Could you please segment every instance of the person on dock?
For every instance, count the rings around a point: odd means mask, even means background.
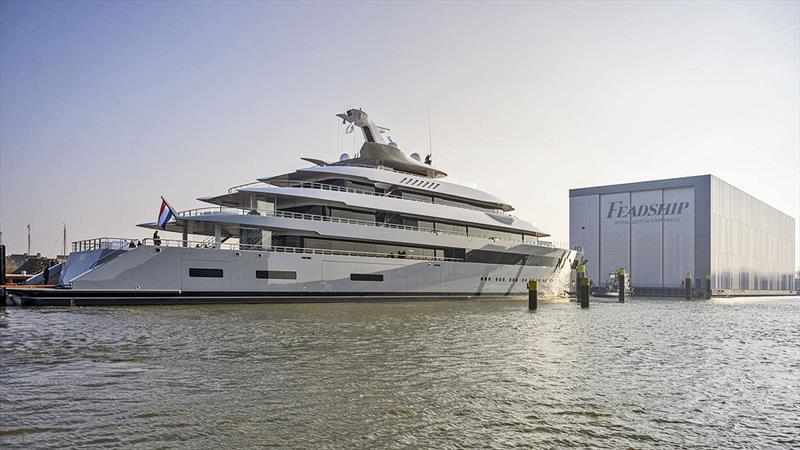
[[[132,239],[129,243],[128,248],[135,248],[136,246],[136,245]]]
[[[49,283],[50,267],[49,261],[43,271],[43,284],[46,285]]]
[[[155,246],[160,246],[161,244],[161,239],[158,233],[158,230],[156,230],[153,235],[153,242]]]

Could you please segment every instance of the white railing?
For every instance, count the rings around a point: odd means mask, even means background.
[[[429,204],[435,204],[482,212],[490,212],[489,210],[478,207],[474,207],[466,205],[447,203],[436,203],[433,199],[429,200],[424,200],[416,198],[403,197],[399,195],[388,193],[380,193],[368,190],[345,187],[323,183],[295,180],[275,180],[265,184],[270,184],[274,186],[282,187],[305,188],[358,194],[392,198],[402,200],[412,201]],[[503,212],[498,209],[492,209],[490,213],[511,217],[515,216]]]
[[[228,193],[230,194],[237,190],[241,188],[246,187],[252,186],[260,184],[267,185],[269,184],[261,181],[253,181],[255,182],[251,182],[233,186],[228,189]]]
[[[223,207],[201,207],[178,212],[177,215],[181,217],[187,217],[207,215],[229,214],[238,215],[243,215],[248,214],[249,210],[239,208]]]
[[[77,241],[72,242],[72,252],[105,249],[115,250],[123,248],[128,248],[132,242],[135,244],[140,241],[136,239],[122,238],[101,237],[92,239]]]
[[[416,201],[426,203],[433,203],[433,201],[428,201],[410,198],[404,198],[400,196],[360,189],[351,188],[323,183],[295,180],[275,180],[270,182],[271,185],[282,187],[294,187],[343,192],[384,197]]]
[[[198,241],[183,240],[161,239],[157,241],[151,238],[147,238],[142,241],[143,245],[159,247],[179,247],[202,248],[216,248],[228,250],[266,252],[330,255],[377,257],[399,259],[428,260],[445,261],[463,261],[463,259],[407,254],[399,254],[375,252],[336,250],[324,249],[275,246],[263,246],[233,243],[221,243],[217,244]]]
[[[215,214],[250,215],[275,217],[302,220],[337,223],[393,229],[449,235],[464,237],[471,237],[496,241],[511,242],[523,242],[534,243],[521,239],[513,239],[489,234],[439,230],[432,228],[360,220],[282,211],[269,212],[225,207],[203,207],[177,213],[181,217],[188,217]],[[539,240],[540,245],[552,247],[552,243],[543,243]]]

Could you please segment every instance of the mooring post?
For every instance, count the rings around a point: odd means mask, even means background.
[[[625,302],[625,285],[626,279],[625,270],[623,266],[618,269],[618,300],[621,304]]]
[[[6,292],[5,288],[6,280],[6,276],[5,254],[6,252],[5,245],[0,245],[0,287],[0,303],[0,307],[5,307],[6,303]]]
[[[582,280],[585,276],[585,264],[578,264],[576,270],[576,282],[575,289],[577,298],[580,303],[581,293]]]
[[[6,250],[5,245],[0,245],[0,285],[6,285],[6,269],[5,260]]]
[[[711,276],[706,274],[705,279],[705,299],[711,299],[712,294],[711,289]]]
[[[690,272],[686,272],[685,275],[684,285],[685,291],[685,299],[690,300],[692,297],[692,275]]]
[[[538,305],[537,306],[538,300],[538,281],[534,280],[528,281],[528,292],[529,294],[528,299],[528,310],[536,310]]]
[[[585,277],[581,279],[581,284],[579,292],[579,296],[581,308],[589,308],[590,282],[589,277]]]

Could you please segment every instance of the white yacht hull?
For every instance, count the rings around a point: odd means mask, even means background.
[[[26,295],[32,299],[37,296],[41,299],[27,304],[66,304],[65,299],[72,299],[73,304],[85,304],[234,303],[281,301],[339,301],[379,299],[467,298],[481,296],[495,297],[527,294],[527,280],[540,280],[540,291],[559,296],[568,289],[570,267],[577,252],[560,249],[552,249],[563,255],[555,267],[492,264],[327,254],[242,251],[220,249],[141,246],[113,256],[107,261],[93,266],[93,260],[104,258],[100,251],[72,253],[62,281],[71,287],[63,289],[43,289]],[[256,271],[273,273],[277,272],[294,274],[294,279],[257,278]],[[190,269],[213,270],[218,277],[190,276]],[[44,297],[63,299],[48,303]]]

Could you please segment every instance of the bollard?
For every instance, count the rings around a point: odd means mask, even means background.
[[[5,245],[0,245],[0,287],[0,303],[0,307],[6,307],[6,292],[5,288],[6,280],[5,273],[6,275],[5,254],[6,250]]]
[[[576,269],[576,279],[575,290],[578,301],[580,302],[580,296],[582,279],[586,277],[585,270],[585,265],[579,263]]]
[[[579,297],[581,308],[589,308],[589,298],[590,290],[589,283],[590,281],[588,277],[581,278],[581,284],[579,292]]]
[[[625,302],[625,278],[626,280],[625,270],[622,266],[618,270],[618,274],[617,278],[618,282],[618,300],[621,304]]]
[[[705,279],[705,299],[711,299],[712,294],[711,287],[711,276],[706,274]]]
[[[690,300],[692,297],[692,277],[690,272],[686,272],[685,275],[684,285],[685,293],[685,299]]]
[[[538,281],[534,280],[528,281],[528,310],[536,310],[538,305],[537,306],[538,300]]]
[[[6,249],[5,245],[0,245],[0,285],[6,285],[6,268],[5,261]]]

